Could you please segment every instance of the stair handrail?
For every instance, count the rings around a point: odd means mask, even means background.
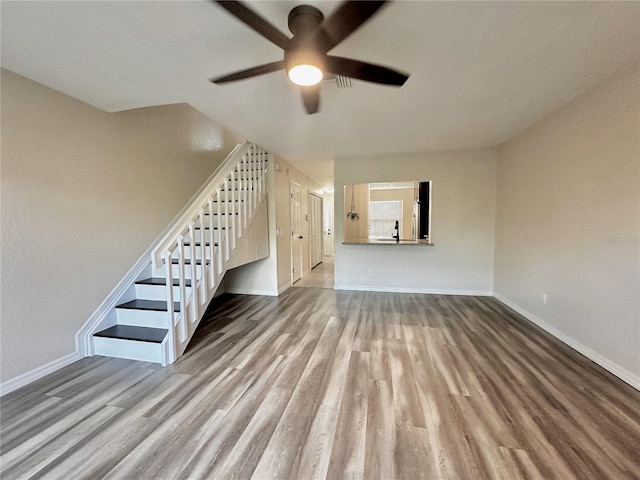
[[[234,148],[190,200],[184,210],[176,216],[166,230],[164,236],[157,240],[151,252],[151,257],[153,268],[161,268],[164,264],[164,259],[163,254],[179,233],[185,229],[190,221],[195,218],[204,204],[215,192],[221,185],[228,174],[229,170],[255,145],[249,141],[245,141],[243,144],[237,144]]]

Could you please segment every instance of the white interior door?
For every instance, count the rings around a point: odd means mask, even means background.
[[[291,230],[292,246],[291,254],[292,264],[292,283],[294,283],[302,278],[302,244],[303,236],[301,230],[301,185],[291,181],[290,189]]]
[[[310,262],[310,267],[312,268],[321,263],[323,255],[322,248],[322,198],[315,194],[309,192],[309,240]]]

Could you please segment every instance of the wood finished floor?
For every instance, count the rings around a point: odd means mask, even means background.
[[[302,278],[293,285],[295,287],[306,287],[325,288],[334,289],[334,262],[332,256],[324,256],[322,263],[321,263],[315,267]]]
[[[2,398],[1,475],[3,479],[329,479],[503,479],[616,480],[640,478],[640,393],[525,321],[491,298],[334,291],[316,288],[292,288],[280,297],[231,296],[213,305],[185,356],[168,368],[145,363],[100,357],[84,359]]]

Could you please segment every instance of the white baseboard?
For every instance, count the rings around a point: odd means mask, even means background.
[[[422,294],[445,295],[479,296],[491,296],[492,292],[488,291],[472,290],[431,289],[426,289],[403,287],[375,286],[354,285],[334,284],[334,290],[364,291],[383,292],[394,293],[413,293]]]
[[[640,377],[626,370],[588,347],[585,346],[533,314],[522,308],[505,297],[495,293],[492,296],[505,305],[518,313],[550,334],[583,355],[636,389],[640,391]]]
[[[37,380],[83,358],[82,356],[75,352],[48,363],[0,384],[0,396],[7,394],[13,391]]]
[[[241,288],[235,289],[228,290],[224,293],[235,294],[251,295],[268,296],[278,296],[278,290],[274,290],[248,289]]]

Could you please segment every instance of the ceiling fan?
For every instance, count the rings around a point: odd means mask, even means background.
[[[288,17],[288,26],[294,37],[289,38],[265,19],[239,1],[227,1],[215,0],[219,5],[262,36],[284,50],[284,59],[278,61],[243,70],[212,79],[213,83],[222,84],[285,69],[292,82],[300,86],[304,105],[307,113],[312,114],[319,110],[319,83],[327,72],[347,77],[385,85],[402,86],[410,76],[390,68],[347,58],[334,56],[327,53],[360,27],[384,5],[386,1],[344,1],[331,16],[325,20],[322,12],[313,6],[305,5],[298,5],[290,11]]]

